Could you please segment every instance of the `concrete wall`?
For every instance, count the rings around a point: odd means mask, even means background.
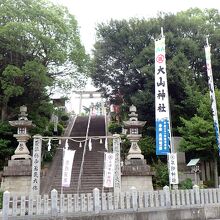
[[[88,213],[86,214],[77,215],[77,213],[76,212],[74,216],[50,217],[49,216],[45,217],[38,216],[38,217],[25,216],[15,219],[30,219],[47,220],[51,219],[58,220],[200,220],[215,219],[219,219],[220,217],[220,206],[212,206],[189,208],[164,209],[159,208],[149,209],[143,209],[136,212],[132,211],[125,211],[127,212],[119,211],[103,212],[99,214]],[[13,218],[8,218],[11,219]]]

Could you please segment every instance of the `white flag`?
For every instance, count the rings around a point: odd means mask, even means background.
[[[71,177],[72,167],[75,153],[75,149],[74,151],[66,149],[64,149],[63,165],[62,174],[62,187],[69,187],[70,185]]]
[[[208,45],[206,46],[205,47],[206,64],[207,68],[208,84],[210,92],[211,106],[213,117],[214,125],[216,136],[217,145],[220,153],[220,144],[219,127],[217,111],[217,108],[215,95],[213,79],[212,68],[211,63],[211,59],[210,46]]]
[[[105,162],[104,175],[103,186],[106,187],[113,187],[114,183],[114,179],[115,165],[115,153],[109,153],[105,152]]]

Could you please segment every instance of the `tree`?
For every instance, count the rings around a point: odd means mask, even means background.
[[[144,137],[139,140],[138,144],[140,148],[142,153],[149,164],[152,164],[155,160],[156,162],[156,158],[155,151],[156,151],[155,146],[155,139],[152,139],[154,138],[147,136],[149,137]]]
[[[197,110],[197,114],[188,120],[181,118],[183,125],[178,128],[180,133],[182,137],[180,144],[180,149],[186,152],[190,152],[196,156],[201,158],[205,160],[214,160],[215,170],[214,174],[215,176],[215,186],[218,187],[218,177],[217,164],[218,150],[216,142],[216,137],[213,124],[213,120],[211,112],[211,103],[208,92],[201,100],[199,107]],[[215,93],[216,95],[216,99],[219,100],[220,98],[220,93],[217,89]],[[220,109],[220,103],[217,101],[217,108]],[[220,114],[217,115],[220,116]]]
[[[26,104],[31,111],[35,109],[31,107],[38,104],[43,100],[49,100],[50,90],[57,85],[62,87],[66,81],[66,86],[81,86],[84,82],[82,73],[86,73],[87,69],[88,56],[85,54],[85,50],[81,43],[77,23],[73,15],[70,14],[66,8],[52,4],[51,2],[43,0],[6,0],[0,4],[0,11],[1,15],[0,22],[0,39],[1,43],[0,48],[0,105],[2,113],[2,120],[6,120],[8,113],[12,113],[15,106]],[[64,78],[69,80],[63,80]]]
[[[91,78],[92,77],[95,85],[101,88],[105,95],[111,99],[114,96],[121,96],[121,102],[129,105],[132,103],[136,105],[139,110],[140,116],[142,120],[147,120],[149,127],[154,127],[155,120],[154,115],[154,53],[154,39],[158,38],[160,33],[160,28],[164,26],[164,34],[166,37],[166,53],[168,82],[172,119],[172,123],[174,128],[174,132],[179,133],[176,129],[180,123],[179,116],[190,119],[196,112],[200,98],[207,90],[207,78],[205,64],[205,55],[203,50],[205,42],[205,35],[210,34],[210,40],[213,50],[213,69],[216,86],[219,85],[219,53],[217,53],[220,42],[217,38],[219,34],[219,26],[220,16],[218,10],[213,9],[207,10],[192,9],[174,14],[160,13],[157,18],[151,18],[147,20],[141,19],[119,20],[112,20],[106,24],[102,23],[97,26],[97,40],[95,44]]]
[[[70,14],[65,7],[55,5],[46,0],[5,0],[0,2],[0,66],[0,103],[1,117],[0,132],[1,136],[0,143],[0,163],[12,154],[17,143],[14,143],[14,138],[12,138],[12,128],[5,125],[7,120],[16,120],[19,113],[19,106],[26,105],[28,109],[28,117],[37,126],[30,131],[30,135],[38,133],[43,135],[49,122],[51,116],[54,109],[50,97],[56,87],[65,88],[65,95],[73,87],[79,87],[84,85],[87,72],[89,57],[85,54],[85,50],[81,42],[77,22],[74,16]]]

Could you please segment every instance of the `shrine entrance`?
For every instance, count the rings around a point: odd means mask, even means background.
[[[103,115],[105,114],[104,107],[104,101],[102,97],[100,92],[98,91],[74,91],[75,94],[80,95],[75,98],[79,99],[79,116],[82,112],[82,109],[83,99],[95,99],[99,98],[101,99],[100,101],[101,105],[100,110],[100,114]]]

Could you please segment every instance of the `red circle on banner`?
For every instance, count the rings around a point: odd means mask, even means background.
[[[159,54],[156,59],[156,60],[158,63],[162,63],[164,60],[164,55],[160,54]]]

